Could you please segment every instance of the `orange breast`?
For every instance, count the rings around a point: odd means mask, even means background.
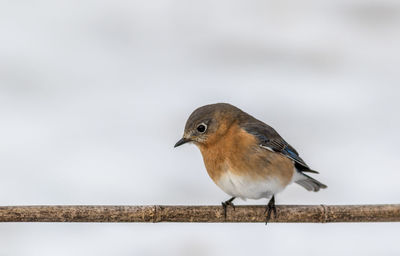
[[[229,171],[236,175],[242,175],[258,181],[264,179],[276,178],[285,186],[290,183],[294,172],[294,166],[293,161],[282,155],[260,147],[256,138],[235,124],[230,127],[224,135],[216,134],[220,138],[211,138],[212,144],[198,144],[208,173],[216,184],[220,178],[225,172]]]

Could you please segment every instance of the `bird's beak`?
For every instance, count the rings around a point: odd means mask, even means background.
[[[186,143],[191,141],[192,140],[187,138],[183,138],[179,140],[174,146],[174,148],[175,148]]]

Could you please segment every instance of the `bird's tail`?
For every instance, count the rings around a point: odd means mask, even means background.
[[[296,172],[294,178],[294,182],[300,185],[309,191],[313,191],[316,192],[320,190],[320,189],[324,189],[328,187],[326,185],[311,177],[301,172],[297,171]]]

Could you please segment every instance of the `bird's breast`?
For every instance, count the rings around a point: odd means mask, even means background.
[[[264,197],[268,197],[280,191],[290,183],[294,172],[294,166],[292,161],[278,153],[268,151],[260,147],[255,137],[241,129],[238,129],[234,131],[230,131],[216,143],[212,145],[204,146],[199,145],[207,171],[212,180],[225,192],[230,195],[245,198],[257,199]]]

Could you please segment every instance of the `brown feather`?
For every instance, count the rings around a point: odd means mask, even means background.
[[[255,180],[267,179],[272,177],[277,179],[285,186],[290,183],[294,172],[294,166],[293,161],[278,153],[272,152],[262,148],[258,144],[257,138],[253,135],[248,133],[244,130],[235,122],[229,126],[221,125],[217,131],[209,136],[205,143],[198,144],[201,151],[206,168],[209,175],[216,184],[222,174],[228,170],[234,174],[239,175],[243,175]],[[230,123],[222,121],[221,124]]]

